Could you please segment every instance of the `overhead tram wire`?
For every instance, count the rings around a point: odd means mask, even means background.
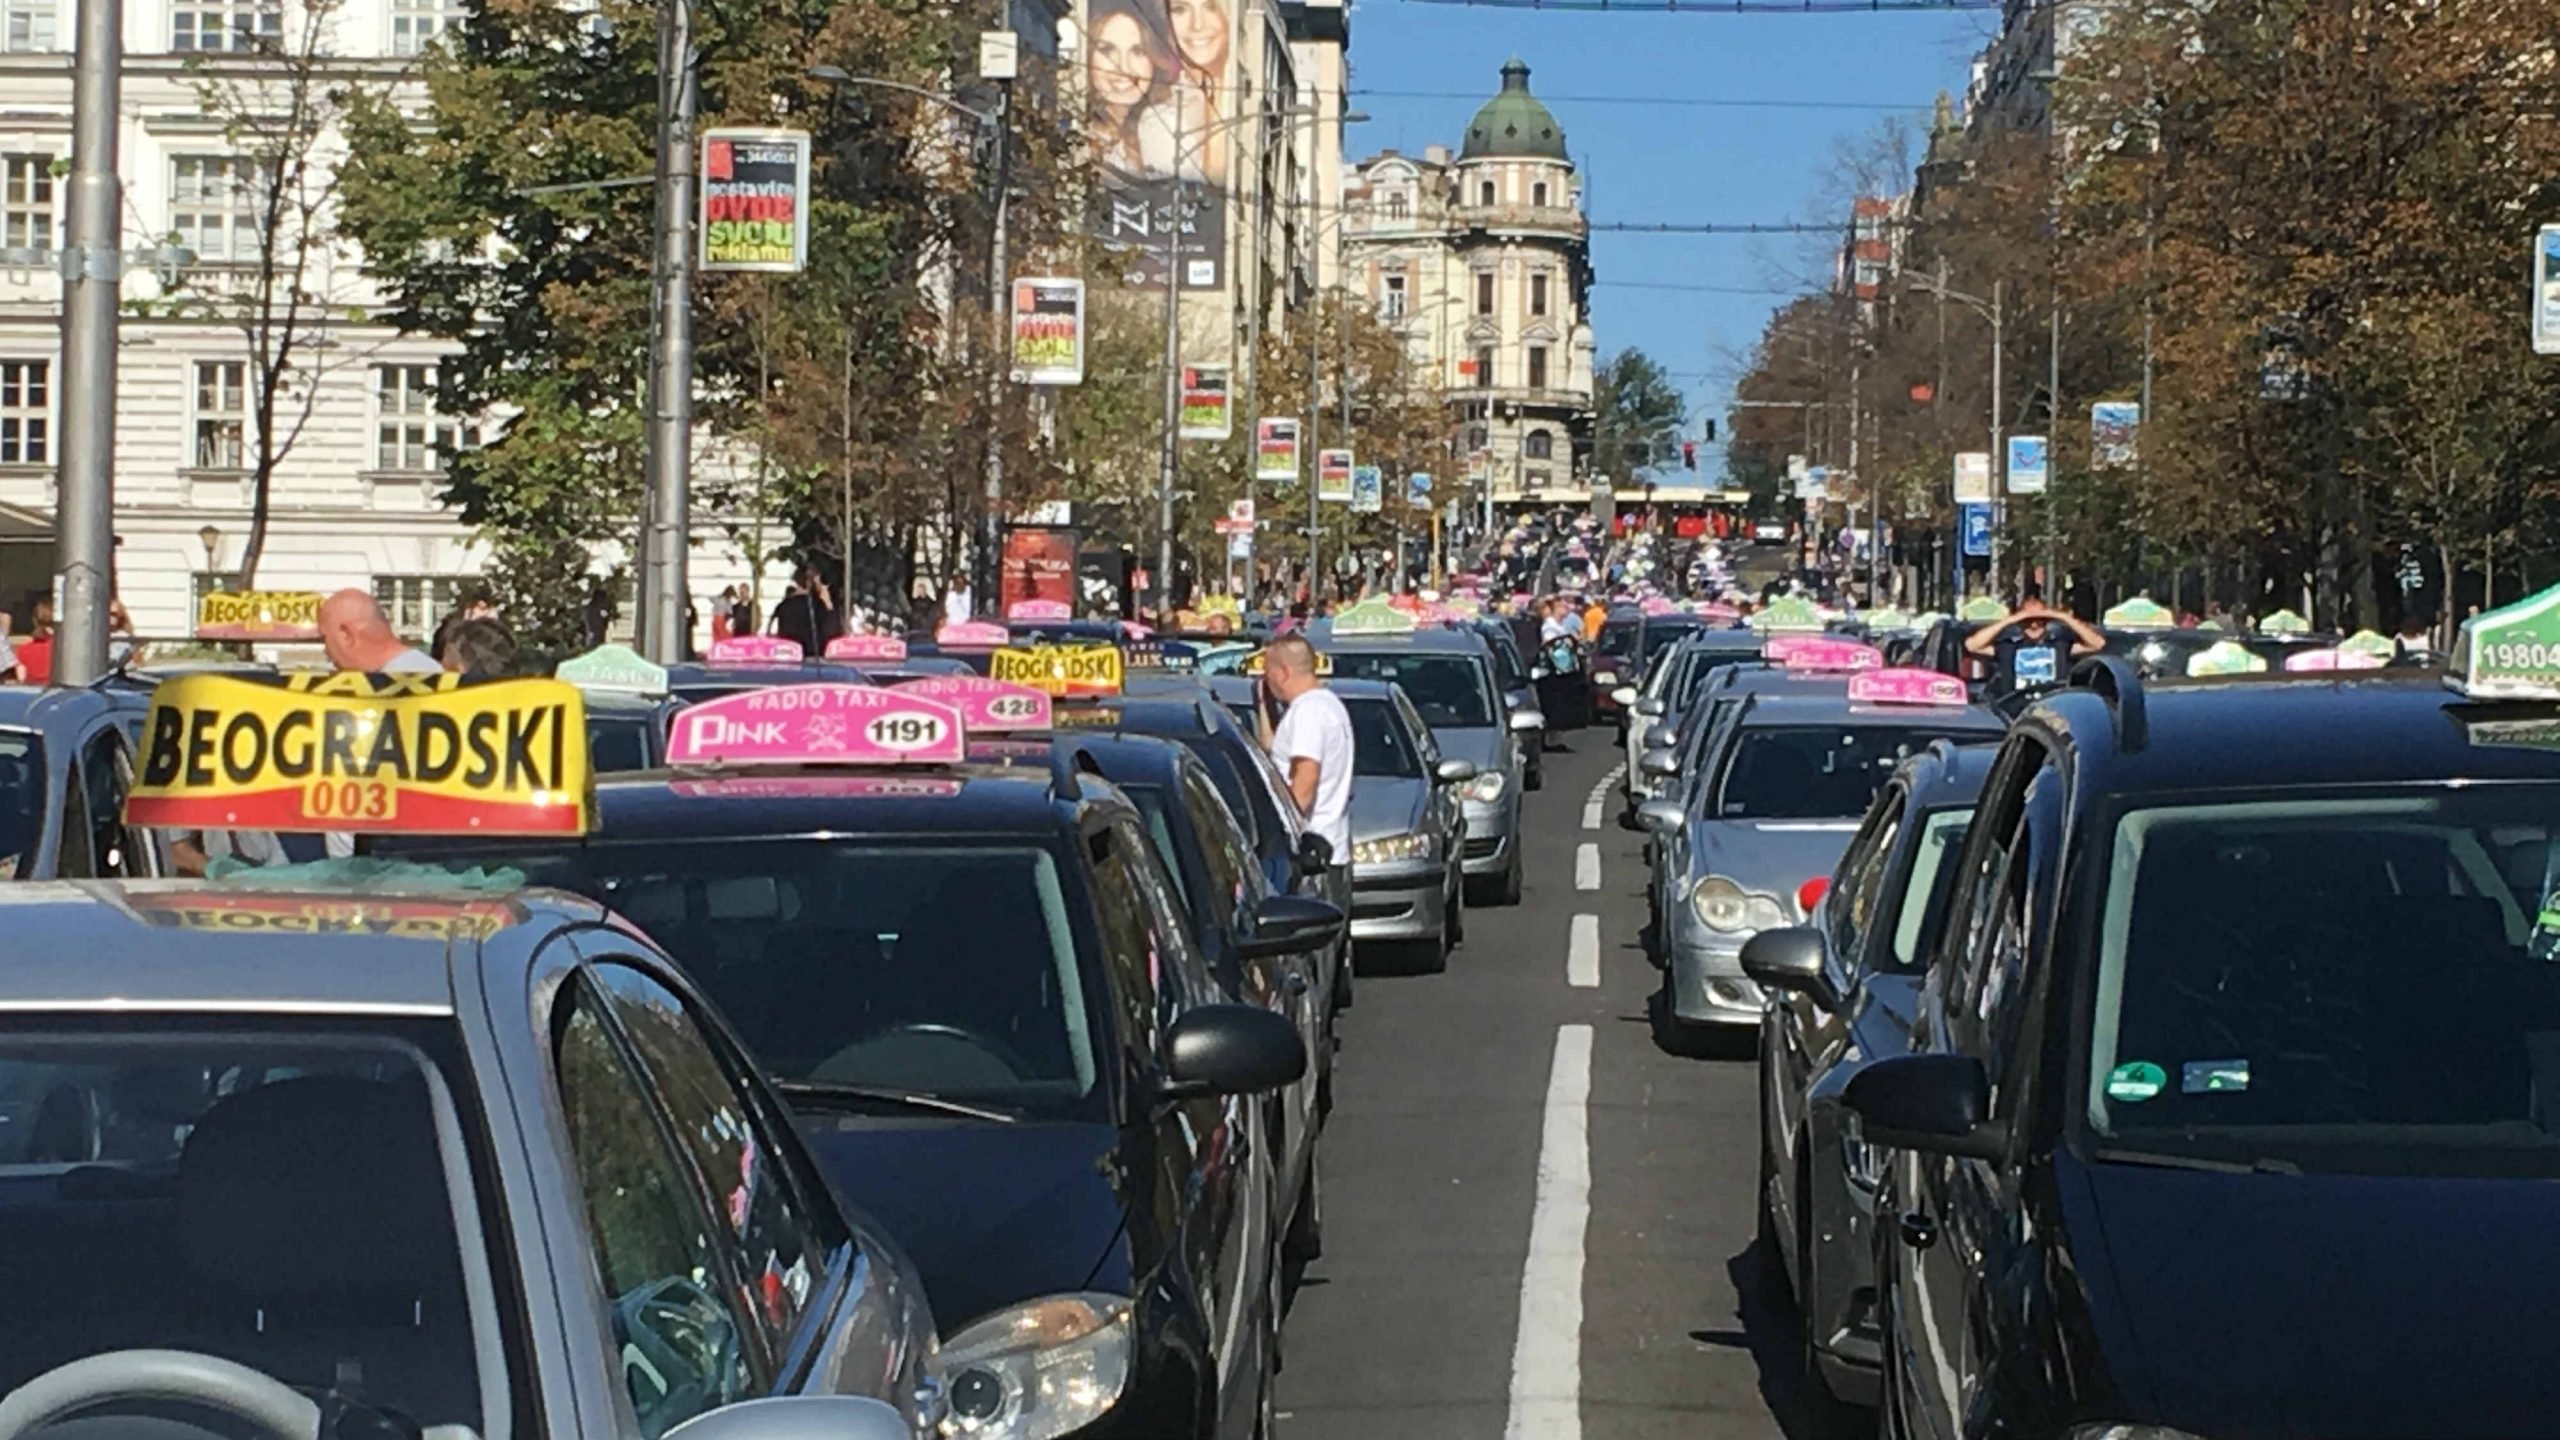
[[[1760,14],[1939,13],[1994,11],[2003,9],[2009,0],[1407,0],[1407,3],[1589,12],[1620,11],[1635,13]],[[2051,5],[2057,0],[2034,0],[2037,5]]]

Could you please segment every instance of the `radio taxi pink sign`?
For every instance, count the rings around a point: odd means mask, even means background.
[[[895,636],[861,634],[835,637],[827,643],[824,653],[826,659],[856,662],[895,662],[907,659],[908,649],[905,639]]]
[[[958,649],[995,648],[1010,644],[1011,633],[1006,626],[999,622],[973,620],[946,623],[935,634],[936,643],[941,647]]]
[[[798,642],[782,637],[757,635],[727,637],[714,642],[708,653],[708,660],[714,664],[774,664],[797,665],[805,659],[805,652]]]
[[[1027,685],[975,676],[934,676],[900,683],[892,689],[950,706],[960,713],[965,729],[974,735],[1050,729],[1054,718],[1051,696]]]
[[[1814,672],[1848,672],[1869,671],[1884,668],[1881,650],[1861,643],[1802,636],[1796,637],[1776,636],[1768,642],[1767,651],[1779,651],[1782,642],[1793,641],[1784,645],[1783,652],[1769,655],[1787,670]]]
[[[1016,601],[1009,606],[1006,613],[1008,619],[1032,621],[1064,621],[1072,618],[1072,610],[1067,602],[1056,600],[1027,599]]]
[[[954,763],[964,758],[965,740],[961,715],[953,707],[894,688],[822,683],[764,688],[708,701],[683,710],[674,717],[666,759],[673,766],[728,764],[891,764]]]
[[[1854,703],[1963,706],[1969,702],[1966,687],[1960,679],[1931,670],[1905,667],[1873,670],[1851,676],[1847,697]]]

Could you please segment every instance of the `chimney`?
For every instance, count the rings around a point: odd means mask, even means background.
[[[1446,145],[1432,144],[1425,147],[1424,158],[1428,163],[1438,166],[1445,166],[1450,163],[1451,155]]]

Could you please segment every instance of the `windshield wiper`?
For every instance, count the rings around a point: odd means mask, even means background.
[[[856,1101],[886,1102],[916,1109],[1011,1124],[1022,1119],[1021,1113],[922,1092],[885,1087],[799,1080],[779,1080],[775,1087],[790,1102],[828,1108],[852,1109]]]

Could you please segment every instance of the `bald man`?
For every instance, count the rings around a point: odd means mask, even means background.
[[[319,608],[318,624],[328,660],[339,670],[373,673],[441,673],[443,668],[433,657],[404,643],[394,631],[375,599],[363,590],[347,588],[330,595]]]

